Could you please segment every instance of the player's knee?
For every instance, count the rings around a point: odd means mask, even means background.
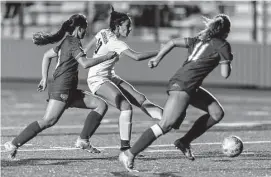
[[[127,100],[123,100],[121,103],[120,108],[121,111],[128,110],[132,110],[132,106]]]
[[[119,94],[115,96],[115,102],[116,108],[120,110],[120,111],[127,110],[131,110],[132,108],[131,104],[126,99],[123,95]]]
[[[217,122],[221,121],[223,119],[224,115],[224,110],[220,107],[217,109],[215,109],[209,112],[210,116]]]
[[[49,118],[48,117],[44,117],[41,121],[39,121],[40,128],[45,129],[51,127],[57,123],[58,119],[57,117],[53,117]]]
[[[103,115],[107,112],[108,108],[108,106],[106,102],[102,100],[100,100],[97,104],[97,108],[94,110],[101,115]]]
[[[164,134],[168,133],[170,130],[171,132],[171,130],[173,127],[174,123],[172,122],[164,122],[160,121],[159,124],[159,125],[161,128]]]

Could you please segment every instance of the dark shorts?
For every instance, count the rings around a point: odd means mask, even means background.
[[[191,95],[196,92],[199,87],[200,86],[186,84],[185,82],[175,79],[171,80],[170,79],[167,90],[167,94],[169,94],[169,91],[185,91],[188,95],[192,96]]]
[[[66,107],[70,107],[73,102],[73,101],[82,99],[86,96],[85,95],[89,93],[90,95],[90,92],[85,91],[77,89],[72,89],[74,90],[57,91],[48,92],[49,99],[46,101],[49,101],[51,99],[57,100],[63,102],[67,104]]]

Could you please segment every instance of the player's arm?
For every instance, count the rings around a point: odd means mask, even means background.
[[[46,52],[44,53],[42,63],[42,78],[38,86],[37,92],[38,91],[44,91],[46,89],[47,85],[48,77],[48,73],[52,58],[58,57],[56,56],[58,55],[57,52],[52,48],[50,49]]]
[[[151,68],[156,67],[167,54],[175,47],[175,42],[174,44],[173,40],[168,41],[164,46],[163,44],[163,46],[156,56],[153,58],[149,60],[148,65]]]
[[[57,54],[53,48],[50,49],[46,52],[44,53],[42,63],[42,78],[47,80],[48,76],[48,73],[52,58],[57,57],[58,54]]]
[[[233,58],[233,54],[231,52],[231,47],[229,43],[225,43],[227,44],[223,46],[219,51],[220,58],[220,62],[219,62],[221,66],[221,75],[226,79],[230,76],[232,68],[231,61],[232,63]]]
[[[157,55],[158,53],[158,51],[142,52],[137,52],[129,48],[125,50],[120,54],[123,55],[128,56],[128,57],[133,59],[137,61],[140,61],[148,59]]]
[[[84,49],[83,49],[86,54],[92,47],[96,45],[97,40],[95,36],[94,38],[92,38],[90,42],[86,45]]]
[[[103,62],[109,60],[113,58],[117,55],[116,52],[111,51],[109,52],[105,55],[95,58],[87,58],[86,55],[82,55],[78,54],[78,57],[75,58],[84,69],[94,66]]]

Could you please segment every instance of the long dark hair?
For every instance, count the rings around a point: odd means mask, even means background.
[[[212,39],[213,38],[217,38],[226,39],[230,30],[231,24],[230,20],[228,16],[224,14],[218,14],[212,19],[205,18],[206,29],[202,30],[198,35],[198,38],[204,42],[206,42]]]
[[[69,19],[64,22],[63,23],[61,27],[57,32],[53,34],[45,32],[37,32],[33,34],[33,43],[37,45],[44,45],[56,43],[60,41],[64,37],[66,33],[71,34],[72,34],[76,27],[80,26],[78,27],[86,28],[88,24],[87,20],[85,16],[81,14],[73,14]]]
[[[130,20],[130,16],[129,18],[128,14],[115,11],[113,7],[114,6],[111,6],[112,12],[111,10],[110,22],[109,26],[111,31],[114,31],[115,30],[117,25],[121,25],[122,23],[123,22],[127,20]]]

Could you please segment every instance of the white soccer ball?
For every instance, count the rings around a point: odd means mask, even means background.
[[[224,154],[229,157],[236,157],[240,155],[242,153],[243,149],[243,143],[241,139],[238,137],[233,135],[228,137],[227,137],[223,140],[222,144],[222,148],[223,154]]]

